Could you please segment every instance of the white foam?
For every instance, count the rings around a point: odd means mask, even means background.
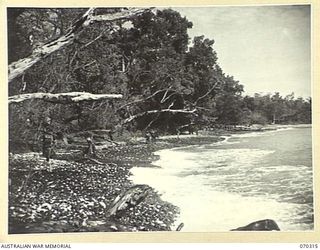
[[[275,151],[268,150],[241,148],[224,148],[218,146],[234,142],[229,139],[235,136],[241,137],[266,135],[277,131],[268,131],[237,135],[225,136],[223,141],[211,145],[193,146],[181,148],[161,150],[155,153],[161,158],[153,163],[161,168],[143,168],[135,167],[131,169],[133,174],[131,178],[135,184],[147,184],[155,188],[162,195],[162,199],[178,206],[181,210],[180,216],[176,221],[175,227],[182,222],[185,224],[182,231],[193,232],[212,232],[227,231],[231,229],[246,225],[256,220],[267,219],[275,219],[282,231],[292,231],[311,230],[312,225],[302,224],[302,218],[307,217],[312,214],[312,208],[307,204],[296,204],[289,202],[296,194],[300,197],[298,192],[307,187],[298,180],[304,180],[308,177],[312,176],[310,167],[301,165],[297,166],[285,165],[280,165],[271,166],[264,164],[264,157],[268,156]],[[291,189],[296,185],[297,189]],[[290,184],[290,190],[287,189]]]
[[[162,169],[140,168],[132,168],[132,180],[137,184],[142,183],[147,184],[155,188],[162,195],[162,199],[177,205],[182,211],[173,228],[182,221],[185,225],[182,231],[191,232],[209,232],[228,231],[231,229],[246,225],[256,220],[271,218],[277,222],[282,230],[297,230],[296,226],[290,223],[292,213],[298,209],[297,205],[286,203],[280,203],[270,199],[249,197],[243,197],[239,195],[225,192],[214,191],[209,187],[199,183],[196,176],[180,177],[171,175]]]
[[[184,171],[189,170],[195,170],[200,169],[204,172],[203,167],[210,168],[207,170],[212,170],[216,168],[233,169],[246,168],[250,167],[258,161],[264,156],[272,153],[275,151],[270,150],[248,149],[244,148],[234,149],[202,149],[198,151],[199,147],[194,147],[195,150],[191,151],[182,151],[181,149],[171,150],[162,150],[155,153],[160,156],[159,160],[152,163],[155,165],[160,166],[171,173]]]
[[[255,137],[260,136],[267,136],[271,134],[276,133],[283,131],[290,130],[294,129],[294,127],[279,127],[279,128],[272,130],[261,131],[255,132],[248,132],[240,134],[233,134],[232,137],[239,138]]]

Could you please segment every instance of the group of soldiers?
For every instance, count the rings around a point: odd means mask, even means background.
[[[54,132],[50,117],[46,117],[44,120],[43,124],[42,133],[42,151],[43,155],[46,159],[48,163],[52,157],[54,153],[54,149],[56,144],[56,133]],[[91,155],[95,156],[96,154],[96,147],[92,135],[87,135],[86,137],[87,145],[86,149],[83,151],[84,155]]]
[[[54,131],[51,119],[50,117],[46,117],[44,120],[42,128],[42,151],[43,155],[46,159],[47,162],[49,162],[53,155],[57,137],[55,132]],[[86,137],[87,146],[83,153],[84,153],[84,156],[96,156],[96,148],[93,137],[92,135],[88,134]],[[156,140],[159,136],[156,130],[149,130],[144,133],[146,134],[145,135],[146,143],[151,143],[156,141]],[[112,136],[111,135],[111,140],[113,140]]]

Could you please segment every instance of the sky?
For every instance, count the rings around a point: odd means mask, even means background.
[[[306,98],[311,96],[311,40],[310,7],[307,5],[278,5],[276,6],[239,6],[207,7],[191,7],[171,8],[177,11],[183,16],[186,16],[188,20],[193,22],[193,28],[188,31],[190,37],[202,35],[215,41],[213,46],[217,53],[219,64],[227,75],[231,75],[242,84],[244,85],[245,94],[252,95],[255,93],[270,93],[279,92],[283,97],[294,92],[296,97],[301,97]]]

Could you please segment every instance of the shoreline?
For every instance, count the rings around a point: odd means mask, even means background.
[[[184,181],[179,181],[176,177],[177,172],[170,169],[171,160],[168,161],[169,158],[174,159],[175,155],[179,157],[179,155],[174,154],[170,151],[173,149],[182,149],[183,153],[189,146],[204,145],[207,143],[198,143],[194,140],[192,142],[185,145],[180,145],[176,147],[172,147],[158,150],[153,153],[162,157],[151,163],[157,166],[157,169],[145,171],[138,168],[134,171],[136,184],[140,184],[144,183],[153,187],[165,195],[164,199],[172,204],[177,205],[180,209],[185,208],[186,203],[181,203],[180,195],[185,196],[182,194],[173,192],[170,190],[175,190],[175,185],[170,185],[169,183],[175,180],[180,183],[184,182],[184,185],[177,185],[176,189],[180,187],[188,194],[188,183]],[[278,126],[270,126],[266,129],[262,131],[236,131],[231,133],[228,131],[219,134],[219,140],[215,141],[214,143],[221,141],[227,140],[233,136],[237,137],[237,135],[248,135],[259,136],[260,133],[264,134],[268,134],[273,131],[278,131],[311,127],[311,125],[307,124],[305,125],[300,125],[296,126],[292,125]],[[191,226],[196,221],[191,221],[184,215],[179,214],[174,225],[176,227],[182,222],[186,225],[187,221]],[[272,200],[263,201],[256,198],[252,198],[253,202],[261,202],[261,204],[265,204],[275,206]],[[233,200],[236,195],[227,193],[224,194],[219,191],[216,191],[216,195],[229,195]],[[155,181],[157,183],[153,186],[151,180],[153,178],[153,175],[157,176]],[[184,139],[191,138],[195,138],[196,136],[185,135]],[[166,183],[168,181],[168,188],[159,182]],[[199,137],[207,137],[204,135],[199,135]],[[187,208],[188,215],[191,210]],[[174,162],[171,165],[174,169]],[[164,161],[160,161],[163,156]],[[282,221],[278,217],[277,220]],[[232,224],[229,229],[230,230],[232,228]],[[190,226],[186,231],[190,230]],[[195,197],[196,201],[199,198]],[[177,164],[179,160],[177,157]],[[202,204],[201,202],[195,204]],[[245,224],[246,220],[242,223]],[[229,230],[227,229],[220,229],[223,230]],[[171,139],[173,136],[169,136]],[[256,219],[252,219],[253,222]],[[250,218],[248,222],[249,224]]]
[[[139,142],[111,147],[100,147],[98,159],[103,165],[85,161],[74,151],[60,149],[50,164],[51,172],[43,157],[38,153],[9,154],[9,175],[10,179],[9,198],[9,234],[29,233],[82,232],[112,232],[117,231],[121,232],[150,231],[171,231],[180,209],[174,205],[161,199],[161,195],[153,188],[145,201],[126,212],[124,216],[116,220],[105,218],[105,212],[117,196],[134,185],[130,178],[131,174],[130,169],[135,166],[156,168],[151,164],[159,157],[153,153],[159,150],[191,145],[212,143],[221,140],[221,136],[196,136],[192,137],[184,136],[169,138],[160,138],[154,143],[147,144]]]
[[[198,145],[212,144],[224,140],[233,134],[251,133],[257,131],[205,131],[198,135],[162,136],[153,143],[147,143],[137,140],[125,144],[113,146],[100,145],[98,159],[103,165],[97,164],[81,159],[77,152],[66,149],[60,150],[52,163],[53,172],[49,172],[43,158],[38,153],[20,154],[10,154],[9,159],[10,164],[9,215],[11,233],[77,232],[108,232],[117,231],[121,232],[142,231],[166,231],[175,230],[174,226],[179,217],[180,209],[176,205],[162,199],[162,195],[151,185],[152,191],[146,200],[126,213],[123,217],[116,221],[105,218],[105,211],[117,196],[134,185],[131,171],[132,167],[147,168],[162,168],[153,164],[160,157],[155,153],[161,150]],[[293,127],[292,125],[275,126],[262,132],[284,128]],[[21,187],[25,187],[24,196],[18,192]],[[71,181],[68,175],[76,177],[77,181]],[[37,188],[28,190],[32,184]],[[49,191],[42,187],[48,185]],[[27,184],[23,183],[23,179],[27,180]]]

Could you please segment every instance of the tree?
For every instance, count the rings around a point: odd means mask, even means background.
[[[161,10],[123,8],[71,9],[27,9],[10,9],[8,15],[12,17],[8,25],[16,29],[9,31],[9,38],[16,43],[9,44],[10,79],[9,90],[11,138],[19,139],[22,128],[13,124],[24,123],[28,120],[33,120],[36,127],[41,125],[40,119],[45,113],[55,117],[57,127],[69,132],[77,132],[90,129],[110,129],[120,126],[124,129],[146,131],[150,129],[157,129],[164,132],[175,133],[179,127],[211,125],[215,123],[226,124],[243,124],[273,122],[298,122],[311,120],[311,104],[303,100],[281,97],[279,93],[242,97],[243,86],[231,76],[225,74],[218,64],[218,57],[214,47],[214,40],[201,36],[195,37],[189,45],[188,29],[192,28],[192,23],[177,12],[169,9]]]
[[[149,12],[142,15],[133,20],[133,27],[127,30],[120,30],[118,34],[118,43],[123,52],[122,58],[124,62],[124,69],[128,80],[126,101],[118,108],[123,114],[124,123],[133,122],[137,122],[137,128],[143,130],[147,129],[153,126],[163,130],[175,130],[177,117],[181,117],[184,114],[193,114],[192,109],[186,108],[184,101],[184,96],[192,92],[188,83],[187,74],[184,69],[185,54],[187,49],[188,40],[187,29],[193,26],[186,18],[182,18],[179,13],[172,10],[159,10],[154,13]]]
[[[273,94],[268,94],[264,95],[256,94],[252,97],[245,96],[243,99],[243,106],[249,108],[252,113],[250,119],[252,123],[286,123],[284,124],[293,123],[311,123],[311,99],[304,100],[303,98],[295,98],[293,93],[284,97],[281,96],[280,93],[277,92]]]
[[[224,84],[221,91],[217,96],[216,99],[217,121],[218,123],[227,124],[231,124],[235,125],[241,122],[242,115],[242,99],[241,94],[243,90],[243,86],[239,84],[239,82],[234,80],[232,76],[224,76]]]
[[[17,105],[10,107],[10,140],[20,140],[22,132],[30,129],[30,125],[37,127],[41,126],[41,118],[45,112],[57,119],[57,127],[62,127],[68,130],[74,126],[70,123],[65,126],[64,121],[72,122],[76,116],[79,123],[80,129],[86,129],[84,118],[91,119],[82,113],[92,113],[93,109],[110,111],[109,106],[113,106],[112,102],[98,101],[92,101],[121,97],[116,91],[120,88],[109,88],[117,85],[113,79],[122,79],[117,77],[102,79],[109,82],[103,82],[104,87],[99,89],[96,85],[79,87],[82,81],[78,81],[83,71],[87,72],[84,84],[95,84],[94,78],[98,79],[95,70],[104,67],[95,61],[88,61],[88,52],[81,55],[80,51],[90,47],[105,34],[109,37],[112,32],[118,28],[115,23],[120,24],[151,9],[109,9],[105,12],[91,8],[86,12],[82,9],[10,9],[10,25],[20,28],[9,30],[9,37],[17,38],[26,37],[27,39],[16,39],[17,43],[9,44],[9,79],[10,83],[9,88],[9,103],[16,103],[27,99],[31,101],[23,102],[23,106]],[[60,103],[76,103],[62,107],[54,105],[47,105],[39,106],[38,98],[46,101]],[[97,31],[92,35],[99,33],[98,37],[93,38],[83,34],[91,32],[80,32],[85,29]],[[29,49],[25,52],[15,53],[13,48],[24,47]],[[77,93],[88,89],[92,93]],[[30,119],[35,113],[38,119]],[[92,102],[77,102],[81,99]],[[28,136],[32,138],[32,133],[24,133]],[[80,56],[84,61],[81,66]],[[99,25],[102,21],[107,25]],[[24,124],[18,127],[14,124]],[[108,121],[108,116],[103,119]],[[15,33],[18,29],[21,33]],[[69,118],[66,114],[72,114]],[[68,30],[64,27],[70,26]],[[106,59],[105,64],[109,64]]]
[[[133,16],[144,12],[144,9],[132,9],[105,15],[93,16],[94,8],[91,8],[85,12],[79,19],[75,21],[69,29],[67,33],[53,40],[46,43],[42,44],[32,51],[31,55],[27,57],[14,62],[9,65],[9,82],[18,76],[22,74],[33,65],[54,52],[72,43],[77,35],[84,27],[88,26],[91,22],[98,21],[106,21],[110,22],[120,20],[127,19]],[[33,43],[33,42],[30,36],[29,37],[30,42]]]

